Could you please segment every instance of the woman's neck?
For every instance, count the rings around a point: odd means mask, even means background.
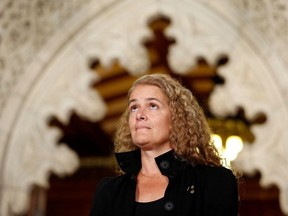
[[[172,149],[168,149],[165,151],[161,152],[151,151],[147,151],[141,150],[141,159],[142,167],[140,171],[143,175],[150,176],[157,176],[161,175],[161,173],[159,169],[155,160],[155,158],[171,150]]]

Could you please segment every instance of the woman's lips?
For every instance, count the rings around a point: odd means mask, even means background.
[[[149,127],[145,126],[136,126],[136,130],[143,129],[151,129]]]

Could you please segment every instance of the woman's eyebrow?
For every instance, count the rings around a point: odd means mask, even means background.
[[[155,100],[162,104],[161,100],[160,100],[157,98],[156,98],[150,97],[152,98],[148,98],[145,100],[150,101]]]
[[[128,101],[128,105],[132,103],[137,101],[137,99],[132,99]]]
[[[157,101],[162,104],[162,101],[157,98],[151,97],[144,99],[147,101],[153,101],[153,100]],[[133,99],[129,100],[128,104],[130,104],[137,101],[137,99]]]

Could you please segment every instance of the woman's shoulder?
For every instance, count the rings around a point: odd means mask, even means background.
[[[199,180],[203,182],[213,182],[213,184],[227,184],[231,183],[232,184],[236,184],[237,180],[236,176],[233,172],[232,170],[222,166],[216,167],[218,166],[212,166],[200,165],[195,167],[196,169],[196,175]]]
[[[237,208],[238,198],[238,180],[236,176],[231,169],[224,167],[198,166],[197,171],[197,184],[199,188],[200,194],[202,194],[205,199],[206,206],[212,206],[212,203],[218,203],[216,209],[207,210],[209,213],[206,215],[212,215],[213,210],[213,215],[229,215],[237,215],[237,211],[238,207]]]
[[[116,176],[106,177],[100,180],[101,181],[97,184],[95,194],[94,192],[93,204],[90,215],[103,215],[99,212],[106,212],[109,205],[108,204],[118,193],[121,183],[121,182],[125,182],[125,175],[121,176]]]
[[[131,179],[127,174],[122,174],[124,175],[112,176],[106,177],[101,180],[98,185],[97,188],[98,191],[104,191],[108,189],[110,191],[114,189],[112,188],[117,188],[121,185],[129,183]]]
[[[100,180],[98,187],[98,188],[105,187],[110,187],[112,185],[119,184],[127,179],[127,175],[125,174],[123,175],[112,176],[104,177],[104,178]]]

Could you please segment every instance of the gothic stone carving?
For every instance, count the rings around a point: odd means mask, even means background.
[[[1,102],[0,144],[1,164],[0,180],[1,186],[0,202],[1,215],[7,215],[11,212],[22,213],[27,206],[29,189],[33,183],[46,186],[49,170],[60,175],[73,172],[77,166],[77,155],[64,145],[57,146],[56,142],[59,132],[49,129],[45,122],[52,113],[65,121],[72,108],[84,116],[97,120],[105,114],[105,106],[99,96],[88,88],[89,84],[95,78],[87,69],[89,59],[97,57],[107,66],[116,58],[133,74],[143,73],[149,66],[145,51],[141,45],[142,38],[151,37],[145,22],[160,13],[170,17],[172,23],[166,34],[176,39],[176,43],[169,51],[169,63],[176,72],[182,73],[193,64],[193,59],[200,55],[205,56],[212,64],[220,54],[228,54],[231,63],[220,71],[226,82],[224,86],[216,89],[211,98],[211,107],[217,115],[224,115],[235,112],[237,106],[244,106],[249,119],[259,112],[264,112],[268,118],[267,124],[252,128],[257,140],[250,146],[246,145],[235,164],[245,172],[250,173],[258,169],[262,175],[261,182],[263,186],[274,183],[280,188],[280,199],[283,212],[288,213],[288,197],[287,148],[288,138],[285,132],[288,120],[287,110],[288,102],[287,85],[288,81],[287,72],[287,11],[288,3],[284,1],[229,1],[195,0],[180,1],[174,0],[156,0],[138,1],[132,0],[112,1],[88,0],[78,4],[74,1],[61,1],[21,0],[17,1],[7,0],[1,5],[1,32],[0,53],[1,83],[0,88]],[[33,16],[44,16],[33,23]],[[20,30],[23,35],[16,32]]]

